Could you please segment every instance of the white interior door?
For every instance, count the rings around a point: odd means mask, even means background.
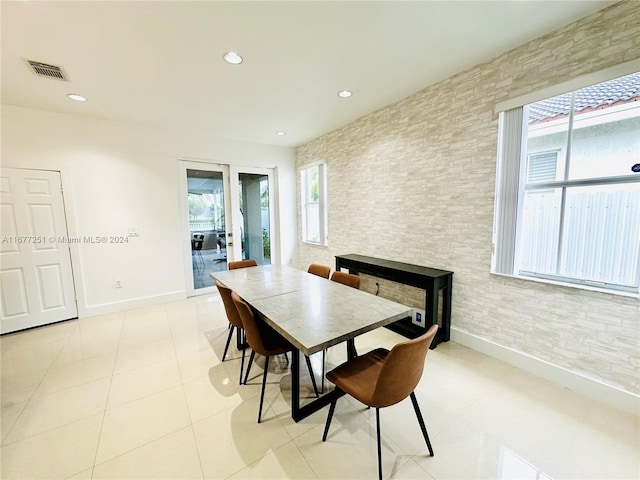
[[[2,168],[0,179],[1,237],[0,250],[1,306],[0,333],[6,333],[77,317],[77,310],[69,247],[69,243],[64,241],[68,236],[59,172],[50,171]]]

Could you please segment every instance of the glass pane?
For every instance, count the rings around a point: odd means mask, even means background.
[[[632,174],[632,166],[638,163],[638,152],[640,148],[640,102],[632,101],[640,92],[640,72],[528,105],[527,172],[527,182],[549,181],[549,171],[545,169],[543,179],[529,173],[539,171],[531,162],[542,162],[540,155],[548,155],[558,151],[555,180],[564,180],[567,148],[567,130],[573,101],[573,122],[567,180],[575,180]],[[544,163],[543,167],[549,167],[550,163]]]
[[[526,142],[527,162],[526,169],[527,173],[526,182],[531,183],[558,181],[564,180],[569,119],[568,113],[571,100],[571,94],[566,94],[529,105],[525,111],[528,112],[528,130]]]
[[[519,262],[519,272],[533,272],[543,274],[556,274],[561,204],[561,188],[539,192],[529,192],[525,193],[521,220]]]
[[[309,203],[317,203],[319,200],[319,167],[315,166],[308,169],[308,180],[307,197],[306,201]]]
[[[559,274],[584,280],[631,286],[636,283],[640,242],[640,184],[624,184],[622,185],[579,187],[567,189],[561,264]]]
[[[313,204],[307,204],[305,208],[306,208],[306,232],[305,240],[313,242],[320,242],[319,206],[318,202]]]
[[[271,257],[270,242],[271,242],[269,202],[269,184],[268,175],[240,173],[239,180],[241,223],[242,259],[255,259],[259,265],[271,264]]]
[[[321,166],[313,166],[302,171],[302,190],[303,201],[302,205],[303,211],[303,241],[319,243],[323,242],[324,229],[326,227],[320,223],[324,221],[321,217],[320,200],[320,190],[321,184],[320,182]]]
[[[640,72],[588,87],[575,92],[574,118],[570,164],[568,179],[575,180],[590,178],[626,175],[632,174],[631,167],[639,162],[640,142],[640,102],[627,101],[640,91]]]
[[[213,287],[214,283],[208,273],[227,269],[225,216],[222,172],[187,169],[187,184],[190,230],[190,238],[192,250],[192,265],[194,289]]]

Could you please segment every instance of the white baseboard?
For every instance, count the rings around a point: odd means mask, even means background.
[[[451,332],[451,340],[455,342],[527,371],[578,393],[636,415],[640,415],[640,396],[613,386],[608,385],[602,382],[545,361],[476,336],[452,327]]]
[[[83,308],[79,308],[79,318],[82,318],[111,313],[155,305],[185,299],[186,297],[186,291],[178,291],[159,295],[144,297],[118,302],[97,305],[87,306]]]

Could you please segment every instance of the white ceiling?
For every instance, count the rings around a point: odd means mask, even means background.
[[[544,1],[302,2],[168,2],[152,1],[130,2],[46,2],[22,0],[1,2],[1,103],[60,112],[141,123],[171,129],[198,131],[207,135],[275,145],[296,146],[345,125],[366,114],[401,99],[421,89],[614,3],[616,1]],[[27,66],[26,59],[61,66],[69,78],[68,82],[38,77]],[[224,51],[240,52],[245,61],[237,67],[222,61]],[[67,93],[77,93],[89,98],[84,104],[66,99]],[[349,99],[338,98],[337,91],[350,89],[355,94]],[[284,138],[274,135],[279,129],[288,132]]]

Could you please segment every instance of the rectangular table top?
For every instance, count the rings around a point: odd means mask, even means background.
[[[263,315],[268,323],[307,356],[374,329],[388,324],[411,315],[412,308],[290,267],[279,265],[267,265],[214,273],[210,275],[233,290],[248,303]]]

